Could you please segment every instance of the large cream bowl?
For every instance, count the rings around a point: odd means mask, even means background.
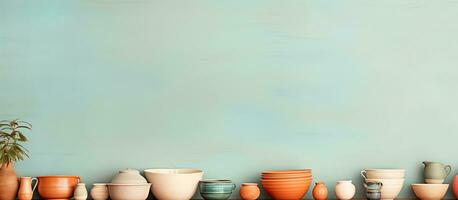
[[[363,178],[371,179],[375,178],[384,179],[403,179],[405,176],[405,169],[366,169],[361,171],[361,176],[362,174]]]
[[[197,190],[199,181],[202,180],[203,175],[203,171],[198,169],[148,169],[143,171],[147,179],[152,185],[151,190],[156,199],[163,200],[187,200],[191,199]]]

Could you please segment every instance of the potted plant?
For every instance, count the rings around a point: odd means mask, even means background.
[[[21,121],[17,120],[4,120],[0,121],[0,166],[1,164],[0,173],[0,200],[15,200],[18,189],[18,180],[16,174],[14,170],[14,163],[28,157],[27,150],[21,143],[27,142],[27,137],[24,135],[23,130],[31,130],[32,126],[29,122]]]

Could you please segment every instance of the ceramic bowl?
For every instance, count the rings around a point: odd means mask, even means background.
[[[230,198],[232,194],[232,192],[228,193],[200,193],[200,195],[201,195],[203,199],[208,200],[226,200]]]
[[[405,169],[366,169],[362,171],[361,170],[361,175],[366,179],[401,179],[405,177]]]
[[[140,184],[147,183],[146,179],[142,176],[141,176],[139,171],[134,169],[127,169],[123,170],[120,170],[119,173],[115,175],[112,179],[111,183],[122,184]]]
[[[417,197],[422,200],[439,200],[443,198],[448,190],[449,184],[412,184],[411,187]]]
[[[149,183],[135,184],[117,184],[109,183],[111,184],[107,184],[108,188],[109,195],[112,200],[144,200],[148,197],[151,186],[151,184]]]
[[[201,194],[204,193],[208,194],[211,193],[229,193],[229,195],[232,194],[233,191],[236,187],[236,185],[229,180],[205,180],[199,182],[199,191]]]
[[[295,170],[270,170],[264,171],[262,172],[263,176],[265,174],[295,174],[306,173],[310,174],[311,173],[311,169],[297,169]]]
[[[442,184],[444,181],[444,179],[425,179],[425,182],[428,184]]]
[[[147,179],[152,185],[151,190],[155,197],[160,200],[188,200],[192,198],[196,191],[199,183],[202,179],[203,175],[203,171],[198,169],[148,169],[144,171]]]
[[[39,176],[38,179],[38,192],[41,198],[46,199],[70,199],[72,196],[77,184],[80,182],[80,178],[77,176]]]

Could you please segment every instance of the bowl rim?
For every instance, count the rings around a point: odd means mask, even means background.
[[[448,186],[451,184],[434,184],[420,183],[412,183],[411,186]]]
[[[206,180],[202,180],[198,181],[201,183],[210,184],[232,184],[233,182],[231,180],[227,179],[207,179]]]
[[[138,184],[133,183],[129,184],[115,183],[108,183],[105,185],[110,186],[149,186],[147,185],[151,186],[151,183],[136,183]]]
[[[261,172],[261,174],[296,174],[311,173],[313,169],[307,168],[304,169],[296,169],[280,170],[266,170]]]
[[[44,176],[37,176],[37,178],[75,178],[80,179],[80,177],[75,175],[46,175]]]
[[[145,174],[149,173],[149,174],[168,175],[186,175],[203,174],[203,170],[199,169],[189,168],[149,168],[151,169],[147,169],[143,170]]]

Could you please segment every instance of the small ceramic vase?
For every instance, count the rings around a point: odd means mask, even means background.
[[[87,189],[86,191],[85,183],[78,183],[74,192],[74,199],[77,200],[86,200],[88,196]]]
[[[381,198],[381,193],[380,191],[376,192],[368,192],[370,191],[366,192],[366,196],[368,200],[380,200]]]
[[[18,194],[18,199],[21,200],[32,200],[33,196],[33,193],[38,183],[38,179],[37,178],[25,177],[21,177],[20,180],[20,186]],[[32,182],[35,181],[35,185],[33,186],[32,187]]]
[[[438,162],[434,162],[424,161],[423,163],[425,166],[424,170],[424,174],[425,182],[429,184],[442,184],[444,180],[449,174],[451,171],[451,167],[450,165],[446,165]]]
[[[108,199],[109,196],[107,184],[103,183],[94,183],[90,193],[92,198],[92,199],[97,200],[104,200]]]
[[[240,195],[243,200],[256,200],[259,196],[260,194],[260,190],[257,184],[258,183],[243,183],[240,189]]]
[[[453,192],[456,198],[458,198],[458,175],[455,175],[453,179],[452,185],[453,189]]]
[[[337,183],[335,187],[335,194],[338,199],[343,200],[347,200],[352,199],[355,194],[355,190],[356,190],[355,186],[353,185],[351,180],[346,180],[348,181],[337,181]]]
[[[312,195],[315,200],[326,200],[327,198],[328,191],[326,186],[324,182],[316,182],[312,192]]]

